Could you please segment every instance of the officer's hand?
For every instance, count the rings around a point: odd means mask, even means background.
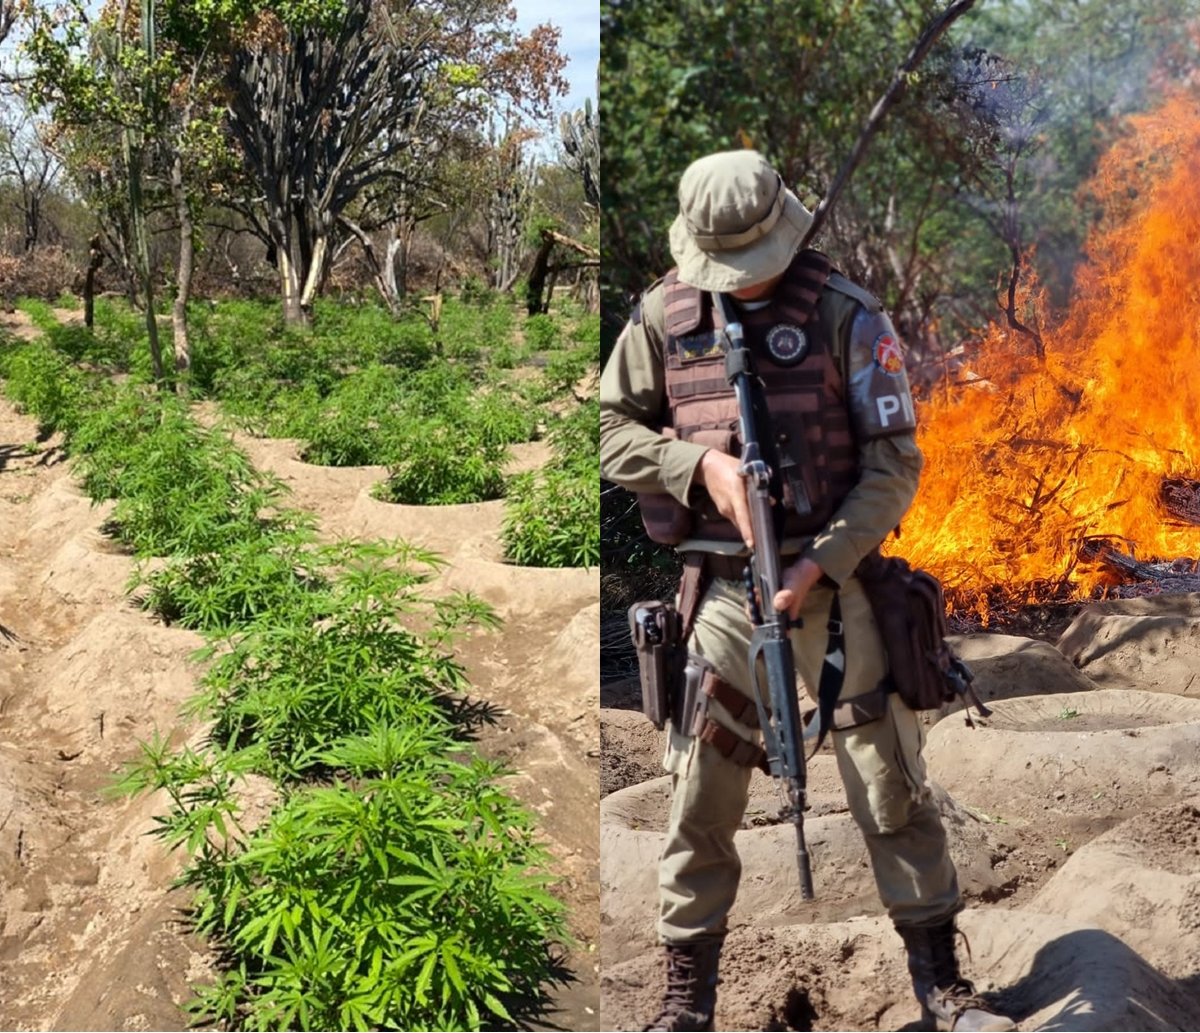
[[[783,571],[782,586],[775,596],[773,601],[775,609],[780,612],[786,611],[790,620],[797,619],[811,587],[822,577],[823,572],[819,565],[809,558],[803,557]]]
[[[711,449],[702,456],[697,473],[697,479],[703,485],[722,516],[734,523],[749,548],[754,547],[745,478],[738,473],[741,463],[737,457]]]

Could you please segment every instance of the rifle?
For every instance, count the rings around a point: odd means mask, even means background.
[[[731,317],[723,295],[715,291],[712,297],[724,323],[725,348],[725,375],[736,394],[742,443],[740,474],[746,479],[751,525],[755,542],[748,569],[748,596],[753,629],[749,659],[751,679],[771,775],[777,779],[783,796],[780,818],[794,824],[802,898],[809,901],[815,896],[803,824],[803,813],[806,808],[806,762],[788,615],[775,609],[773,600],[782,583],[781,562],[771,499],[772,472],[760,443],[754,399],[755,384],[752,358],[740,323]],[[766,700],[762,689],[758,662],[761,657],[767,684]]]

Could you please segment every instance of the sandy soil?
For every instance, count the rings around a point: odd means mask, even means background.
[[[956,646],[975,670],[981,697],[994,703],[994,716],[971,729],[956,715],[928,713],[927,763],[969,909],[961,920],[971,946],[967,973],[1027,1030],[1200,1029],[1200,767],[1195,747],[1200,732],[1195,675],[1200,669],[1200,595],[1122,601],[1085,608],[1054,644],[1013,635],[981,634],[955,637]],[[806,822],[818,899],[803,903],[790,859],[790,829],[773,824],[773,787],[756,773],[746,820],[737,838],[744,871],[723,963],[716,1027],[725,1030],[886,1030],[919,1028],[898,939],[880,910],[860,838],[848,815],[828,746],[809,768],[812,807]],[[655,1013],[663,979],[654,933],[656,902],[655,869],[670,799],[669,779],[661,776],[662,737],[636,711],[636,692],[628,682],[602,686],[601,933],[603,1014],[611,1029],[636,1029]]]
[[[115,800],[103,792],[113,773],[156,728],[184,738],[195,730],[177,727],[177,707],[192,693],[197,672],[187,660],[200,636],[160,625],[133,607],[122,591],[133,564],[98,531],[107,512],[80,495],[53,441],[29,453],[37,427],[0,401],[0,698],[0,1029],[183,1030],[187,1021],[179,1006],[212,965],[205,946],[186,936],[178,917],[185,901],[167,888],[180,863],[145,834],[162,802],[153,799]],[[602,1029],[598,1013],[598,743],[597,689],[598,579],[596,570],[529,570],[502,564],[497,543],[501,505],[431,508],[389,506],[368,497],[377,469],[331,470],[298,462],[294,442],[246,440],[255,461],[285,477],[299,505],[318,514],[325,535],[403,537],[435,548],[448,560],[442,583],[471,590],[493,603],[505,624],[467,639],[460,652],[471,678],[472,696],[495,716],[480,732],[480,749],[510,764],[510,790],[538,812],[577,945],[564,960],[572,976],[555,991],[549,1026],[581,1030]],[[541,458],[534,447],[521,461],[534,466]]]

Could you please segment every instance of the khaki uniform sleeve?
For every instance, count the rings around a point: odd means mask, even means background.
[[[924,459],[916,443],[914,432],[861,442],[859,446],[860,479],[829,522],[804,553],[818,564],[829,578],[840,585],[848,579],[864,556],[880,544],[901,521],[915,497]],[[838,330],[835,335],[835,349],[839,347],[846,384],[850,382],[874,356],[853,352],[848,346],[853,314],[843,309],[833,321]]]
[[[665,321],[661,287],[649,290],[620,336],[602,374],[600,385],[600,460],[602,477],[634,492],[668,493],[686,506],[699,460],[708,448],[666,437],[660,432],[666,412],[663,346]]]
[[[860,479],[829,522],[804,553],[819,565],[827,576],[840,585],[848,579],[864,556],[878,545],[899,523],[915,497],[923,461],[913,433],[865,442],[859,449]]]

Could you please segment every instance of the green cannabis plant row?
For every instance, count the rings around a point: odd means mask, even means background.
[[[502,534],[507,558],[520,565],[543,567],[580,567],[597,565],[599,558],[599,483],[598,460],[599,410],[595,399],[577,406],[570,414],[560,419],[548,434],[557,460],[543,469],[511,478],[507,496]]]
[[[476,1029],[514,1023],[535,1008],[553,970],[552,945],[565,937],[562,905],[546,891],[546,858],[527,812],[497,786],[502,769],[474,757],[464,739],[468,709],[459,704],[466,680],[452,650],[458,634],[495,621],[488,608],[468,595],[430,595],[437,558],[400,543],[317,543],[311,516],[289,509],[282,485],[252,467],[223,431],[198,426],[182,400],[159,396],[135,378],[120,385],[74,363],[45,338],[30,344],[0,343],[4,390],[48,431],[62,431],[86,490],[95,499],[115,499],[110,530],[144,561],[134,579],[148,608],[206,633],[206,674],[187,711],[211,729],[203,747],[173,747],[161,736],[146,744],[121,777],[125,791],[164,790],[172,806],[155,821],[158,836],[191,857],[179,880],[194,889],[194,925],[213,939],[223,974],[190,1005],[194,1020],[245,1029]],[[269,813],[253,805],[266,778]]]

